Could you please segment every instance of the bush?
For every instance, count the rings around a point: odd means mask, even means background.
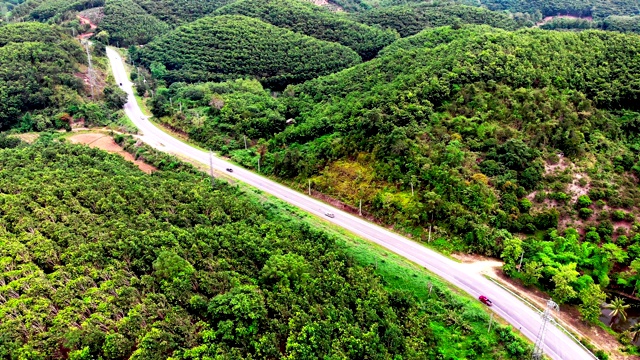
[[[622,221],[626,219],[627,213],[622,210],[614,210],[611,214],[611,218],[615,221]]]
[[[598,232],[594,231],[590,231],[586,233],[585,238],[586,241],[589,242],[596,244],[600,243],[601,240],[600,235]]]
[[[595,212],[591,209],[587,208],[583,208],[579,209],[579,217],[585,220],[589,219],[593,214]]]
[[[592,202],[588,195],[583,195],[577,198],[576,204],[578,208],[586,208],[590,206],[591,206]]]

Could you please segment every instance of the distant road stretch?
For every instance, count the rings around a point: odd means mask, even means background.
[[[221,172],[231,167],[234,171],[228,175],[274,196],[299,208],[340,226],[361,237],[378,244],[426,268],[476,298],[483,294],[493,301],[492,310],[534,342],[541,326],[541,315],[500,287],[487,279],[468,270],[467,265],[455,262],[444,256],[408,239],[362,219],[337,209],[238,166],[213,156],[213,168]],[[142,134],[142,140],[160,150],[177,154],[200,162],[208,166],[210,162],[210,154],[186,144],[164,132],[148,121],[137,103],[121,57],[113,48],[107,48],[107,55],[111,64],[116,83],[122,83],[122,89],[128,93],[128,101],[124,107],[126,114],[138,128]],[[545,341],[545,354],[553,359],[594,359],[594,357],[555,326],[548,326]],[[323,214],[328,210],[336,216],[330,219]]]

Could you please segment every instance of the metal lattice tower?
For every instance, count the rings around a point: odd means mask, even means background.
[[[552,311],[559,311],[559,306],[554,301],[550,299],[547,303],[547,307],[541,316],[542,318],[542,324],[537,337],[532,357],[533,360],[542,360],[544,355],[543,351],[544,343],[544,339],[548,323],[553,321]]]

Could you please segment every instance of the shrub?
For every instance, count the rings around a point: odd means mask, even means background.
[[[524,213],[528,213],[532,206],[532,205],[531,201],[525,198],[520,201],[520,210]]]
[[[586,208],[590,206],[591,206],[592,202],[588,195],[583,195],[579,197],[578,198],[576,202],[578,208]]]
[[[600,243],[601,239],[599,234],[595,231],[590,231],[585,234],[585,239],[587,242],[596,243],[594,244]]]
[[[611,218],[615,221],[621,221],[626,219],[626,212],[625,212],[621,210],[616,210],[611,213]]]
[[[585,220],[589,219],[593,214],[595,212],[591,209],[587,208],[580,208],[579,211],[579,217]]]
[[[629,243],[629,238],[625,235],[621,235],[617,238],[616,243],[617,245],[621,247],[626,247]]]

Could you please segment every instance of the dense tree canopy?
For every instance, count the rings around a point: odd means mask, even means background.
[[[612,15],[633,15],[640,14],[640,6],[637,0],[481,0],[482,4],[494,10],[508,10],[512,12],[522,12],[533,13],[537,12],[544,16],[566,15],[583,16],[592,16],[598,19],[602,19]]]
[[[28,18],[40,21],[49,21],[60,22],[68,11],[81,11],[87,9],[101,6],[104,4],[104,0],[28,0],[16,7],[12,14],[13,18]]]
[[[139,52],[142,63],[150,67],[153,75],[155,66],[157,76],[170,82],[183,81],[191,82],[202,81],[217,81],[247,76],[255,77],[270,88],[282,89],[288,84],[297,83],[346,68],[360,62],[360,57],[352,50],[339,44],[326,42],[244,16],[224,16],[202,18],[190,24],[182,26],[150,43]]]
[[[218,10],[214,14],[243,15],[256,18],[279,27],[285,28],[323,40],[339,43],[356,51],[365,60],[375,57],[379,50],[393,42],[397,36],[393,33],[388,32],[353,21],[344,16],[301,0],[239,0]]]
[[[152,40],[156,37],[170,30],[168,25],[149,14],[132,0],[106,0],[104,7],[104,17],[101,22],[99,27],[99,31],[104,30],[108,32],[110,44],[126,47],[136,44],[145,44]]]
[[[450,26],[466,24],[483,24],[508,30],[515,30],[526,24],[520,24],[507,14],[488,10],[483,8],[460,5],[453,5],[445,6],[426,3],[420,3],[411,5],[382,7],[355,14],[354,18],[361,22],[372,25],[377,25],[383,28],[395,29],[403,37],[413,35],[429,27]]]
[[[440,289],[431,299],[417,299],[407,292],[386,290],[372,270],[356,264],[332,237],[272,208],[266,209],[256,199],[223,182],[211,183],[209,177],[188,167],[146,175],[122,159],[99,150],[44,141],[31,146],[0,150],[0,233],[0,357],[7,359],[35,358],[40,359],[143,359],[264,358],[301,359],[334,358],[440,358],[516,359],[526,355],[526,347],[504,326],[486,335],[487,315],[474,305]],[[451,337],[460,339],[456,347],[445,347]]]
[[[70,38],[66,36],[58,29],[44,24],[28,23],[24,24],[12,24],[0,28],[0,92],[0,128],[5,129],[14,125],[20,121],[33,122],[28,119],[21,119],[24,113],[31,110],[42,110],[70,105],[67,100],[77,97],[83,86],[81,82],[73,75],[78,63],[83,60],[84,55],[80,47]],[[37,120],[39,129],[46,128],[51,119],[42,118]]]
[[[209,15],[217,9],[236,0],[136,0],[136,3],[145,9],[148,13],[169,24],[184,24]]]

